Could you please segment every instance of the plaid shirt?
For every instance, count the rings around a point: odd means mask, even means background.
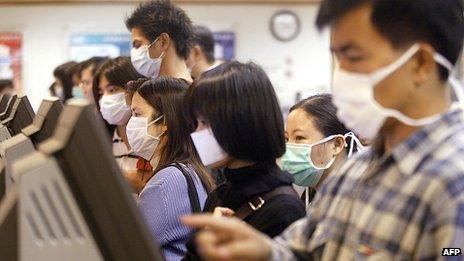
[[[381,157],[371,148],[349,160],[338,173],[328,177],[311,208],[309,217],[295,223],[271,243],[273,248],[272,260],[294,260],[298,259],[335,260],[369,259],[382,260],[433,260],[442,258],[442,248],[464,248],[464,114],[462,109],[453,109],[436,122],[425,127],[394,148],[391,154]],[[462,254],[456,260],[463,260]]]

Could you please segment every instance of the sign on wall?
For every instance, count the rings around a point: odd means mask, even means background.
[[[231,31],[221,31],[219,32],[214,32],[213,35],[215,43],[215,58],[218,60],[227,61],[231,61],[235,59],[235,33]]]
[[[130,34],[102,34],[82,33],[79,34],[75,34],[71,36],[70,47],[70,59],[79,62],[90,58],[95,56],[110,57],[114,58],[120,56],[130,56],[131,44]]]
[[[0,79],[8,79],[13,80],[14,85],[16,89],[21,89],[22,87],[22,37],[21,33],[13,32],[0,32]]]

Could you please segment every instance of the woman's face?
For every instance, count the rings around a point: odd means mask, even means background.
[[[305,110],[300,108],[293,111],[289,114],[286,124],[285,136],[288,144],[305,144],[314,145],[327,137],[316,127],[314,117],[308,114]],[[343,151],[345,142],[343,137],[339,136],[323,143],[317,144],[312,147],[310,156],[313,164],[320,168],[322,168],[327,165],[335,157]]]
[[[197,116],[197,127],[195,131],[195,132],[199,132],[208,129],[212,128],[211,127],[206,119],[202,116]],[[228,167],[232,160],[232,158],[228,155],[226,155],[226,158],[207,167],[209,167],[213,169],[220,169],[226,167]]]
[[[315,126],[313,117],[307,113],[302,109],[296,109],[289,114],[286,124],[285,132],[285,136],[287,143],[298,144],[313,144],[324,139],[325,137]]]
[[[99,90],[101,95],[110,95],[114,94],[125,93],[125,91],[122,87],[113,85],[110,84],[107,79],[106,76],[102,75],[100,77],[99,86]]]
[[[81,78],[80,87],[81,87],[85,97],[88,101],[92,102],[94,101],[93,97],[92,88],[93,78],[93,74],[92,74],[94,66],[88,66],[88,67],[84,69],[81,73]]]
[[[160,113],[155,110],[137,91],[133,96],[131,106],[132,113],[132,117],[144,117],[148,118],[148,123],[149,125],[147,130],[150,135],[154,137],[159,137],[162,133],[166,131],[166,126],[164,123],[164,118],[155,123],[151,124],[150,123],[160,116]]]

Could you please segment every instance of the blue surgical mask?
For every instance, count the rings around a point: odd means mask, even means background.
[[[74,86],[72,89],[72,94],[73,98],[83,99],[84,98],[84,94],[82,90],[83,89],[77,86]]]
[[[287,143],[285,153],[281,159],[281,168],[285,171],[289,172],[294,178],[294,184],[306,187],[314,187],[319,181],[325,170],[330,168],[333,164],[335,160],[335,155],[328,155],[327,152],[326,146],[328,142],[338,137],[343,137],[345,141],[345,147],[347,147],[346,140],[347,136],[351,138],[350,149],[347,157],[351,157],[355,145],[357,146],[357,150],[360,151],[363,147],[361,143],[351,131],[350,133],[343,135],[333,135],[313,144],[291,144]]]

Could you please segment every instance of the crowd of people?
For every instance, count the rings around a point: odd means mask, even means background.
[[[211,31],[203,26],[193,26],[186,12],[168,1],[151,1],[141,5],[124,21],[132,39],[131,57],[95,57],[80,63],[68,62],[56,68],[50,92],[64,102],[71,98],[86,99],[95,105],[96,115],[106,122],[108,137],[112,142],[114,156],[133,191],[148,228],[168,260],[344,260],[368,258],[430,260],[440,258],[443,249],[464,247],[464,166],[461,162],[464,151],[464,117],[462,106],[453,95],[461,86],[447,84],[461,52],[464,35],[463,3],[459,0],[372,1],[362,0],[323,0],[315,23],[319,29],[331,28],[331,49],[336,59],[331,93],[311,95],[292,107],[285,122],[273,85],[262,68],[254,63],[229,62],[221,63],[214,59],[214,41]]]

